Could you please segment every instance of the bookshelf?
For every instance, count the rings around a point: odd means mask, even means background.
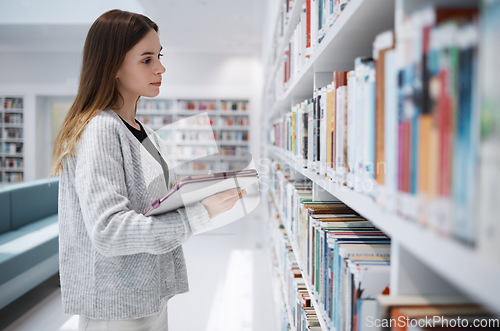
[[[485,255],[477,249],[461,242],[448,234],[444,234],[411,220],[407,216],[383,206],[376,196],[354,190],[314,171],[309,170],[294,153],[270,144],[273,137],[273,123],[288,116],[296,105],[313,97],[315,91],[332,82],[332,72],[354,70],[354,59],[361,56],[369,56],[373,54],[374,41],[382,32],[395,29],[396,37],[404,22],[402,17],[430,5],[468,7],[475,6],[474,1],[431,1],[413,2],[409,0],[384,0],[378,1],[362,0],[340,1],[346,4],[330,28],[326,30],[322,41],[314,47],[312,54],[297,68],[287,67],[288,56],[286,47],[293,43],[295,30],[301,19],[302,6],[308,1],[299,1],[288,2],[294,6],[281,11],[276,28],[273,48],[270,55],[267,79],[263,93],[264,105],[263,116],[264,131],[270,134],[264,136],[264,156],[290,168],[293,178],[310,180],[313,184],[313,193],[327,201],[340,200],[369,221],[391,238],[391,261],[390,290],[391,296],[416,295],[465,295],[473,301],[482,305],[496,316],[500,315],[500,294],[497,283],[500,278],[500,263]],[[292,250],[295,254],[321,325],[321,330],[335,330],[316,299],[316,295],[293,242],[291,242]],[[285,213],[276,206],[276,192],[271,192],[269,209],[272,224],[276,213],[281,219]],[[269,246],[281,245],[274,240]],[[287,236],[291,237],[290,230],[285,228]],[[287,70],[290,78],[284,80]]]
[[[214,167],[218,167],[222,170],[234,170],[247,166],[248,158],[250,122],[249,105],[248,100],[225,99],[156,99],[141,98],[138,105],[137,118],[155,130],[166,143],[168,148],[168,159],[176,166],[178,175],[203,174]],[[195,160],[203,157],[202,161]]]
[[[23,97],[6,95],[0,95],[0,185],[17,182],[22,182],[24,178],[24,101]]]

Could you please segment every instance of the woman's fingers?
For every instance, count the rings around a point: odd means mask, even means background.
[[[239,199],[246,195],[246,191],[245,189],[241,189],[238,187],[239,188],[235,188],[224,191],[218,194],[218,197],[223,201],[229,200],[235,198]]]
[[[223,201],[220,206],[225,211],[226,211],[233,208],[237,201],[244,197],[246,195],[246,191],[245,190],[241,190],[237,195]]]
[[[237,201],[242,198],[247,194],[245,189],[236,188],[230,189],[217,194],[215,194],[201,201],[202,204],[206,207],[209,214],[210,218],[212,218],[220,214],[233,208]]]

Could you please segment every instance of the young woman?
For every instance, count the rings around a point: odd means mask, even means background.
[[[88,33],[84,48],[79,90],[55,143],[53,154],[53,175],[60,175],[59,193],[60,267],[61,290],[65,313],[80,315],[80,330],[167,330],[167,300],[177,294],[188,291],[186,268],[181,244],[203,227],[215,216],[231,208],[245,193],[235,189],[216,194],[198,203],[158,216],[145,217],[143,213],[149,209],[151,202],[162,196],[175,180],[175,176],[164,159],[165,149],[156,133],[135,119],[137,102],[140,96],[154,97],[158,95],[165,69],[160,61],[161,51],[157,25],[145,16],[120,10],[112,10],[105,13],[94,22]]]

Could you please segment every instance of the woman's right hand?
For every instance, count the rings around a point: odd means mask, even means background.
[[[213,195],[206,198],[201,201],[207,210],[210,218],[213,218],[218,215],[233,208],[237,201],[242,198],[247,194],[245,189],[241,190],[240,188],[233,188]]]

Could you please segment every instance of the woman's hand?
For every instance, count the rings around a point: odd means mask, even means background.
[[[201,201],[207,210],[210,218],[213,218],[218,215],[233,208],[233,207],[238,200],[242,198],[246,195],[246,189],[241,190],[240,188],[233,188],[213,195],[206,198]]]

